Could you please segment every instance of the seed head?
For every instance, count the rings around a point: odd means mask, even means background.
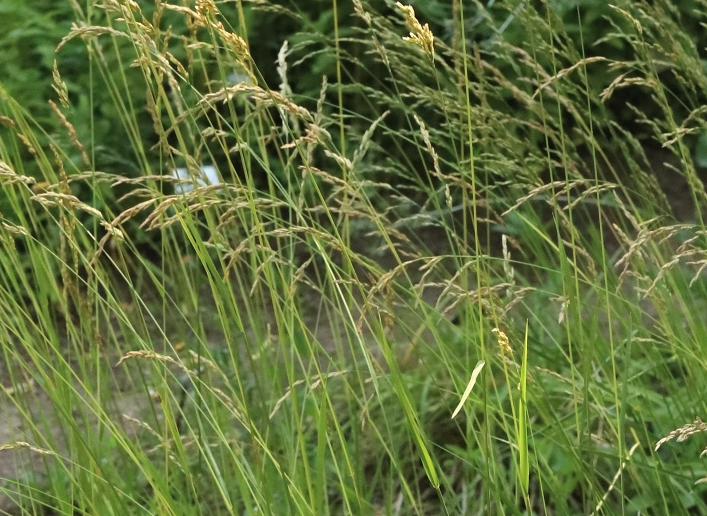
[[[403,40],[411,42],[421,47],[424,52],[432,59],[434,59],[434,37],[427,23],[423,27],[416,18],[414,10],[412,6],[402,4],[398,1],[396,5],[401,11],[404,17],[409,30],[411,31],[409,37],[404,37]]]

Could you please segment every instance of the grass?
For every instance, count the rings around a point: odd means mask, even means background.
[[[337,17],[335,43],[302,33],[278,55],[279,88],[266,86],[270,63],[255,62],[250,50],[262,35],[248,33],[253,14],[304,20],[304,14],[267,4],[226,6],[199,0],[194,8],[157,1],[154,7],[113,1],[74,10],[77,22],[58,50],[83,41],[89,52],[94,95],[113,99],[105,109],[130,152],[108,169],[99,168],[104,150],[72,109],[74,97],[57,66],[53,82],[60,102],[52,107],[62,134],[49,133],[0,82],[0,241],[0,338],[3,355],[1,408],[13,428],[0,444],[1,509],[9,514],[307,514],[693,514],[707,511],[699,478],[707,476],[698,436],[678,446],[661,438],[688,436],[703,430],[704,402],[707,330],[702,317],[705,307],[704,188],[692,158],[704,127],[704,70],[667,4],[625,3],[610,12],[608,40],[630,54],[622,60],[589,54],[597,41],[575,42],[556,12],[523,4],[496,19],[482,9],[483,24],[503,29],[481,42],[465,30],[473,2],[457,3],[449,35],[436,35],[402,4],[381,13],[356,1],[352,18]],[[311,96],[290,85],[300,69],[328,64],[333,72]],[[200,174],[201,165],[215,165],[221,180],[212,185]],[[685,188],[676,200],[660,184]],[[680,222],[672,216],[676,202],[688,217]],[[169,173],[186,166],[193,180]],[[233,7],[237,18],[225,18],[219,10]]]

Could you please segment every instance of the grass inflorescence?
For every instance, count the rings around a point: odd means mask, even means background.
[[[699,47],[685,33],[686,18],[669,2],[628,2],[592,10],[526,2],[504,7],[462,1],[415,6],[389,2],[333,3],[329,17],[273,2],[138,3],[131,0],[71,3],[70,25],[52,50],[45,104],[17,95],[25,80],[0,82],[0,341],[0,412],[10,424],[0,434],[0,509],[11,514],[389,514],[684,514],[707,512],[701,483],[707,464],[700,458],[707,350],[705,255],[705,74]]]

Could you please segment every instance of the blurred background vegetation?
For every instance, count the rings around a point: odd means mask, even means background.
[[[463,9],[464,32],[476,66],[470,70],[472,106],[479,106],[481,117],[493,113],[525,148],[503,149],[523,169],[512,175],[517,182],[537,185],[549,175],[558,180],[569,170],[575,177],[595,177],[587,130],[603,152],[596,161],[600,175],[614,181],[616,173],[630,186],[630,167],[621,157],[621,147],[634,146],[637,163],[649,168],[670,160],[662,150],[653,126],[668,135],[672,121],[661,120],[667,107],[675,114],[677,125],[705,101],[704,54],[707,37],[695,13],[703,4],[696,0],[673,5],[662,2],[639,7],[637,11],[664,24],[642,23],[644,34],[631,30],[631,21],[604,2],[591,0],[551,1],[546,12],[533,2],[466,2]],[[106,25],[106,11],[70,2],[1,0],[0,7],[4,27],[0,66],[5,94],[21,101],[22,108],[54,139],[69,143],[61,121],[48,105],[48,98],[58,101],[52,85],[55,59],[71,105],[65,114],[98,170],[131,177],[172,168],[160,151],[146,97],[150,82],[132,62],[137,56],[128,37],[97,43],[92,52],[101,52],[101,59],[90,59],[88,46],[78,37],[67,42],[57,55],[53,52],[75,23]],[[288,77],[294,102],[314,110],[324,76],[328,78],[330,92],[324,107],[334,116],[346,116],[347,130],[337,145],[346,152],[361,137],[367,122],[390,110],[387,122],[391,130],[406,125],[405,106],[390,104],[407,85],[390,78],[385,66],[395,67],[398,78],[415,71],[415,58],[386,64],[371,50],[370,29],[353,11],[353,3],[310,2],[225,2],[219,5],[224,20],[249,41],[256,82],[261,86],[277,90],[281,81],[276,68],[281,45],[288,40]],[[426,1],[413,4],[421,19],[450,51],[439,51],[437,84],[428,83],[429,90],[408,91],[429,127],[446,131],[452,139],[445,160],[461,147],[461,135],[444,120],[450,115],[435,88],[454,88],[455,74],[461,72],[451,52],[461,47],[457,2]],[[161,45],[188,73],[180,92],[187,96],[208,93],[250,73],[238,63],[221,62],[225,54],[209,55],[189,49],[187,43],[195,31],[178,12],[160,11]],[[535,62],[551,74],[598,55],[604,59],[567,75],[566,97],[586,103],[592,117],[590,130],[586,118],[559,102],[543,102],[543,110],[558,110],[557,116],[541,119],[521,96],[537,93],[517,81],[532,72],[517,49],[533,49]],[[662,99],[653,94],[637,95],[635,87],[618,88],[601,103],[600,95],[621,73],[639,78],[641,65],[651,67],[662,85]],[[575,161],[551,170],[533,158],[560,151],[535,124],[560,124],[570,146],[568,155]],[[484,163],[485,150],[496,153],[501,142],[487,142],[480,133],[478,172],[491,185],[507,180],[509,174],[494,162]],[[707,131],[692,126],[682,141],[701,171],[707,163]],[[192,144],[195,161],[216,162],[224,174],[236,160],[216,145]],[[367,12],[380,14],[376,22],[404,31],[392,1],[365,2]],[[126,208],[114,205],[122,192],[103,187],[99,195],[87,189],[79,197],[100,209],[106,204],[114,214]],[[398,142],[386,160],[412,159],[411,167],[424,170],[423,163]],[[377,166],[371,176],[387,181],[396,176],[395,166]],[[336,94],[343,95],[345,106],[356,106],[357,118],[336,111]],[[81,150],[66,144],[71,162],[81,169]],[[380,42],[404,53],[416,52],[398,40]],[[27,159],[27,173],[43,182],[46,178]],[[142,17],[150,21],[155,14],[155,5],[143,5]],[[242,104],[234,109],[240,119],[248,120],[248,109]],[[253,170],[261,188],[267,188],[266,174]],[[632,70],[617,63],[630,63],[640,57],[646,60]],[[400,173],[396,184],[413,197],[414,185],[402,185]],[[195,123],[204,130],[213,121],[208,117]],[[120,109],[135,113],[129,126]],[[497,91],[492,97],[483,89],[490,85]],[[103,53],[101,45],[119,46]],[[639,157],[644,150],[650,151],[647,160]],[[276,168],[280,160],[274,159],[267,165]],[[334,5],[340,23],[334,24]],[[373,150],[369,162],[377,162]]]

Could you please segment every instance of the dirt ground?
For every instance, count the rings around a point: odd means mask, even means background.
[[[37,449],[36,451],[26,446],[9,449],[0,450],[0,494],[0,514],[20,514],[19,505],[21,501],[17,498],[17,494],[8,495],[4,490],[17,491],[9,479],[33,479],[33,484],[41,484],[45,476],[44,471],[48,461],[65,460],[67,453],[59,417],[49,397],[34,387],[29,387],[27,392],[14,394],[10,397],[0,393],[0,419],[2,423],[0,430],[0,445],[12,448],[12,444],[25,443]],[[121,394],[115,401],[115,405],[110,411],[114,421],[123,421],[127,431],[131,431],[132,424],[124,416],[139,418],[146,407],[146,400],[144,394],[134,392]],[[36,420],[42,439],[56,443],[52,450],[57,456],[43,454],[40,450],[45,449],[37,433],[28,428],[26,413],[30,410],[37,415]]]

